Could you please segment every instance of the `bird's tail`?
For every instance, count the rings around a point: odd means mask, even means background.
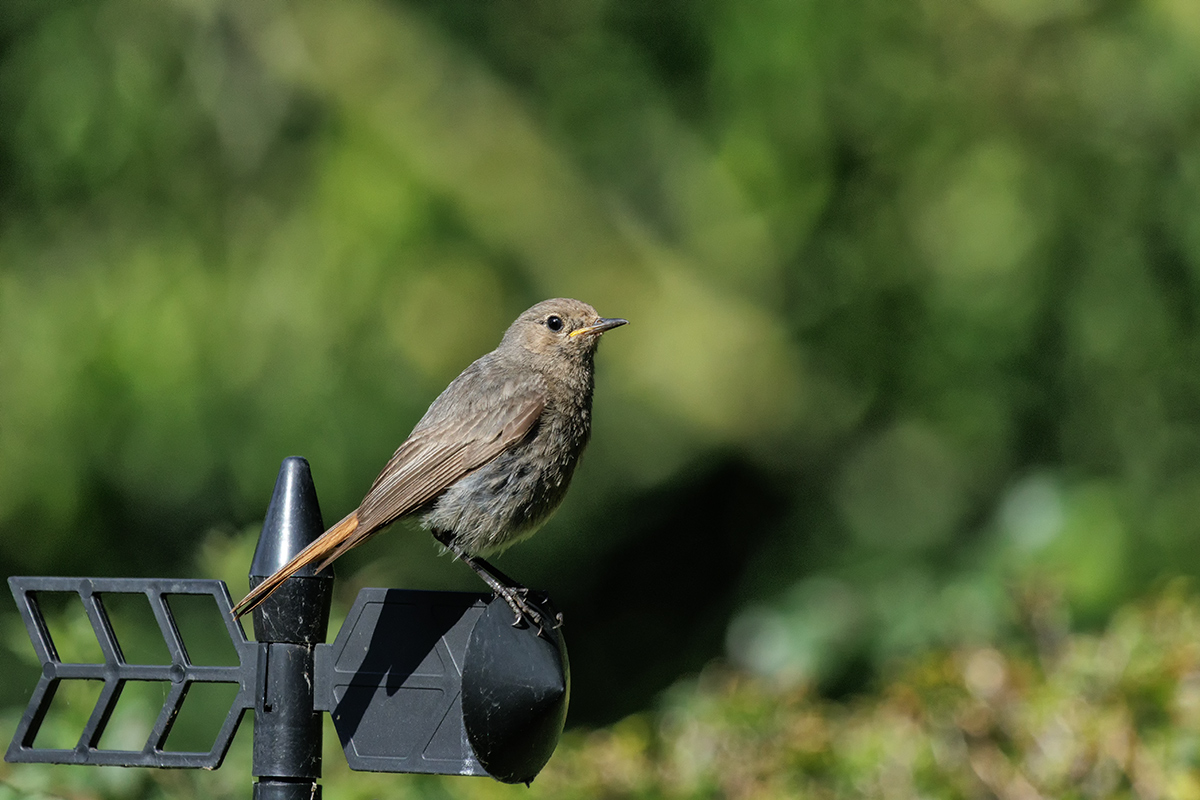
[[[356,510],[313,541],[285,565],[253,589],[239,602],[232,609],[233,617],[238,618],[252,610],[264,601],[298,570],[314,562],[320,562],[316,571],[322,570],[338,556],[350,548],[346,546],[360,526]]]

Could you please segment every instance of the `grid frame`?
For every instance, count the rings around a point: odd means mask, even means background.
[[[221,765],[245,711],[254,706],[258,648],[231,615],[232,600],[227,587],[221,580],[113,578],[40,577],[16,576],[7,580],[43,671],[4,757],[7,762],[216,769]],[[235,665],[202,665],[193,663],[169,603],[168,595],[211,596],[220,614],[239,662]],[[192,686],[199,683],[235,684],[239,689],[209,751],[178,751],[165,749],[173,725]],[[113,593],[146,596],[170,656],[170,664],[140,664],[127,662],[102,598]],[[160,682],[170,684],[163,704],[141,750],[102,749],[99,743],[128,681]],[[80,598],[103,657],[101,662],[66,662],[61,659],[37,597],[46,593],[75,594]],[[80,680],[103,681],[100,694],[73,749],[36,747],[35,741],[61,683]]]

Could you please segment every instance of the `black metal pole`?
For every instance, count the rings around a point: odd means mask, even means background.
[[[314,711],[314,647],[326,640],[334,573],[330,567],[318,575],[309,567],[299,571],[253,612],[253,628],[259,649],[258,688],[254,723],[253,773],[258,779],[253,792],[254,800],[320,800],[322,725],[320,714]],[[249,573],[252,588],[277,570],[325,530],[308,464],[304,458],[290,457],[283,461]]]

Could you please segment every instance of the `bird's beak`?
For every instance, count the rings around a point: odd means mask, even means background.
[[[628,320],[617,318],[600,318],[595,324],[572,331],[568,334],[568,338],[572,338],[581,335],[598,335],[608,330],[628,323]]]

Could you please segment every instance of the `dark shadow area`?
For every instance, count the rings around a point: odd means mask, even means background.
[[[473,607],[479,596],[463,593],[430,594],[400,590],[365,590],[374,594],[353,609],[332,649],[329,704],[337,733],[352,768],[378,771],[433,772],[440,761],[462,762],[471,756],[464,748],[461,715],[461,672],[466,643],[479,612]]]
[[[786,497],[757,470],[741,461],[729,460],[719,462],[695,480],[646,495],[610,512],[606,524],[638,531],[624,538],[626,544],[591,566],[596,576],[593,592],[564,601],[574,686],[568,724],[603,725],[647,706],[653,697],[683,674],[697,670],[722,651],[726,627],[736,608],[735,589],[743,569],[787,512]]]
[[[437,658],[438,668],[430,670],[430,660],[437,657],[434,652],[442,638],[453,626],[456,621],[443,614],[427,613],[431,609],[419,606],[407,600],[404,592],[389,590],[382,604],[369,604],[364,608],[344,649],[338,653],[334,668],[343,673],[355,662],[354,652],[361,648],[361,640],[369,636],[369,642],[361,659],[353,668],[354,674],[342,697],[337,699],[334,715],[343,746],[347,745],[358,731],[371,700],[381,688],[391,698],[424,665],[428,673],[441,674],[447,665]],[[379,606],[373,614],[372,606]]]

